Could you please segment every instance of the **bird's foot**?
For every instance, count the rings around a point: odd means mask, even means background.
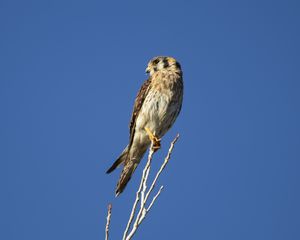
[[[161,142],[160,144],[161,139],[157,138],[151,131],[149,128],[145,127],[145,129],[148,135],[150,140],[153,144],[153,148],[152,146],[154,152],[155,152],[159,149],[161,148]]]

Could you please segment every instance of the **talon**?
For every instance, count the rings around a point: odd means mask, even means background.
[[[153,148],[154,152],[155,152],[161,148],[161,146],[160,139],[159,139],[153,143]]]
[[[153,144],[153,149],[155,153],[159,148],[160,150],[161,146],[160,140],[162,139],[157,138],[150,130],[149,128],[145,127],[145,129],[148,135],[150,140]]]

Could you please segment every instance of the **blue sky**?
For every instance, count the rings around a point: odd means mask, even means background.
[[[179,59],[184,72],[185,88],[184,103],[181,114],[174,126],[162,141],[162,149],[156,156],[153,168],[159,166],[172,138],[179,132],[182,136],[176,145],[172,159],[159,182],[166,187],[135,239],[202,239],[211,240],[228,239],[233,240],[300,239],[300,190],[299,186],[300,148],[300,71],[299,1],[143,1],[1,1],[0,3],[0,108],[1,112],[0,125],[0,238],[8,240],[103,239],[107,204],[112,201],[111,239],[120,239],[129,214],[142,168],[138,168],[126,190],[118,199],[114,198],[114,190],[120,171],[106,176],[105,171],[127,144],[129,120],[135,95],[146,76],[144,72],[148,60],[157,55],[169,55]]]

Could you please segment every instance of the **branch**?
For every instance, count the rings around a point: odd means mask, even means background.
[[[148,212],[149,211],[156,200],[157,198],[160,194],[163,189],[163,186],[161,186],[159,190],[155,196],[153,198],[146,211]]]
[[[131,226],[132,222],[134,218],[137,205],[140,200],[140,196],[142,191],[145,186],[144,182],[145,182],[149,175],[150,166],[153,154],[154,154],[153,148],[153,144],[152,142],[150,149],[147,162],[145,167],[143,170],[142,176],[139,188],[137,192],[136,193],[136,198],[134,202],[130,216],[125,230],[123,236],[123,240],[129,239],[126,237]],[[140,212],[142,208],[142,204],[139,212],[137,216],[140,216],[141,213]],[[141,203],[143,202],[142,200]]]
[[[150,195],[153,190],[158,179],[160,175],[166,166],[169,161],[175,144],[179,137],[179,133],[177,135],[171,143],[168,153],[164,161],[156,175],[148,191],[147,190],[147,181],[149,176],[153,154],[154,154],[153,143],[151,145],[150,150],[148,155],[148,159],[145,167],[143,170],[143,172],[139,188],[136,194],[136,198],[125,230],[123,236],[123,240],[130,240],[136,232],[138,228],[157,199],[163,189],[162,185],[159,190],[150,203],[148,207],[145,206]],[[137,215],[130,232],[129,231],[136,211],[137,205],[139,201],[141,202],[139,211],[138,211]]]
[[[109,238],[109,228],[111,216],[112,204],[109,204],[108,207],[107,220],[105,230],[105,240],[108,240]]]
[[[145,198],[145,200],[146,202],[148,198],[154,187],[156,182],[157,182],[157,180],[164,169],[169,161],[172,152],[175,144],[179,137],[179,134],[177,134],[177,135],[171,143],[170,147],[168,151],[168,153],[164,161],[156,175],[153,181],[147,194]]]

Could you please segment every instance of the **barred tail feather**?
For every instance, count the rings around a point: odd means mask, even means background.
[[[123,151],[119,157],[118,158],[106,172],[108,174],[115,170],[117,167],[123,163],[125,163],[126,157],[127,159],[128,151],[128,145]]]
[[[116,191],[116,197],[121,193],[122,193],[130,179],[136,168],[138,164],[137,163],[132,161],[128,161],[128,162],[124,167],[122,171],[121,175],[117,184]]]

